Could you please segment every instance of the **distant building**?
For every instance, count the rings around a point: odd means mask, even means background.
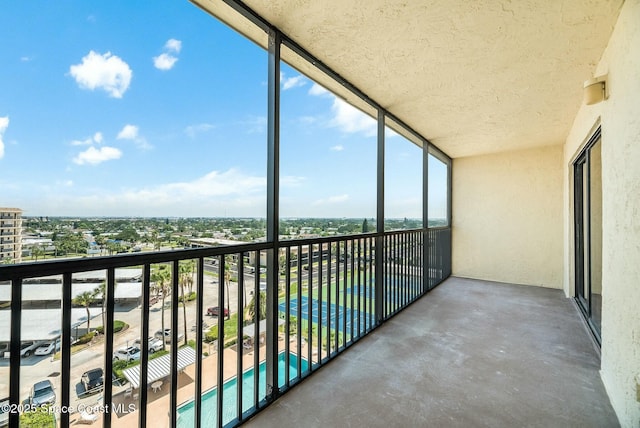
[[[20,263],[22,255],[22,244],[21,240],[22,226],[22,210],[17,208],[0,208],[0,263],[4,262],[8,260],[12,263]]]

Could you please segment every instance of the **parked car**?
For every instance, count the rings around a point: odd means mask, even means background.
[[[20,353],[21,357],[29,357],[40,344],[40,342],[29,341],[25,341],[21,343]],[[4,353],[4,358],[10,358],[10,352],[8,351]]]
[[[118,349],[114,354],[114,359],[117,360],[132,361],[140,359],[140,349],[134,346],[128,346],[130,347]]]
[[[171,328],[167,328],[163,330],[165,331],[159,330],[155,332],[154,337],[161,340],[164,338],[165,343],[171,343],[172,337]],[[184,338],[184,334],[179,333],[177,336],[177,340],[178,342],[182,340]]]
[[[60,350],[61,344],[61,339],[59,338],[52,341],[42,343],[40,346],[35,349],[34,354],[37,355],[48,355],[52,353]]]
[[[85,393],[88,393],[96,391],[102,390],[104,383],[103,372],[102,368],[97,368],[84,372],[81,377],[81,382],[83,386]]]
[[[220,309],[217,305],[216,307],[209,307],[207,310],[207,315],[216,317],[219,315]],[[229,311],[227,308],[223,308],[224,310],[224,317],[229,317]]]
[[[38,382],[32,386],[29,397],[29,402],[30,406],[35,407],[41,406],[47,404],[54,404],[56,400],[56,397],[53,386],[49,379]]]
[[[157,351],[163,350],[164,348],[162,341],[162,340],[153,337],[149,337],[147,341],[148,343],[148,349],[149,353],[153,353]],[[140,339],[135,339],[134,344],[140,348],[141,348],[142,344]]]

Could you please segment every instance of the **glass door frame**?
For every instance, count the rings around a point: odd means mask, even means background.
[[[585,146],[573,162],[574,220],[574,245],[575,257],[574,261],[575,273],[575,300],[599,346],[601,345],[601,333],[600,322],[594,322],[592,291],[592,272],[591,201],[591,151],[597,143],[601,141],[601,130],[599,126],[589,139]]]

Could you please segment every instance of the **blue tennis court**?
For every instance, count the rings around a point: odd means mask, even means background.
[[[345,291],[349,294],[354,294],[355,296],[359,295],[363,298],[367,297],[368,298],[374,298],[375,288],[372,283],[372,285],[368,286],[364,286],[356,285],[352,287],[348,287]]]
[[[302,296],[300,299],[296,298],[290,300],[290,315],[307,320],[309,319],[309,311],[311,308],[311,321],[320,325],[327,326],[332,329],[336,329],[343,332],[343,316],[345,308],[338,306],[337,321],[336,323],[336,306],[333,302],[329,306],[329,313],[327,313],[327,302],[322,302],[322,306],[319,311],[319,303],[317,299],[311,299],[311,304],[309,304],[309,300],[307,296]],[[362,329],[365,325],[366,313],[346,308],[346,331],[350,333],[351,329],[352,312],[353,312],[354,330],[357,331],[358,316],[360,316],[360,325]],[[286,312],[286,302],[279,303],[279,310],[283,316]],[[319,321],[319,315],[321,315],[321,319]]]

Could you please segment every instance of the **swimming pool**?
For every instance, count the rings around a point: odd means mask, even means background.
[[[237,376],[223,383],[223,425],[236,418],[237,396]],[[202,412],[201,425],[205,427],[216,426],[217,422],[217,387],[203,393],[202,398]],[[247,411],[253,406],[254,392],[254,368],[252,367],[244,372],[242,376],[242,412]],[[177,427],[193,427],[195,418],[194,410],[195,402],[191,401],[177,408],[178,418]],[[259,364],[259,401],[266,397],[266,361]],[[285,352],[279,354],[278,363],[278,369],[279,385],[285,385]],[[290,381],[297,376],[297,358],[296,354],[290,354],[288,359]],[[308,367],[308,361],[303,358],[301,368],[304,373]]]

